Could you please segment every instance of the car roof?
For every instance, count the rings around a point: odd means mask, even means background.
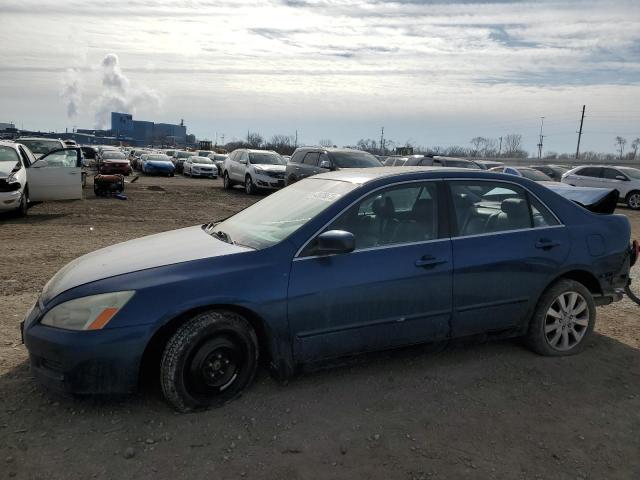
[[[8,147],[13,147],[11,148],[17,149],[17,143],[13,142],[14,141],[0,140],[0,145]]]
[[[471,172],[478,174],[485,175],[484,171],[480,170],[471,170],[467,168],[453,167],[444,167],[417,166],[413,167],[403,167],[399,168],[387,167],[382,167],[343,169],[314,175],[309,179],[320,179],[335,180],[358,184],[364,184],[381,178],[410,176],[419,173],[463,173],[467,174]]]
[[[40,140],[55,141],[62,142],[62,140],[58,138],[37,137],[19,137],[16,141],[19,143],[20,140]]]

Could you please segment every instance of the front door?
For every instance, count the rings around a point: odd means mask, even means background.
[[[29,190],[29,200],[34,201],[69,200],[82,198],[81,152],[79,148],[67,148],[51,151],[33,163],[27,170],[27,182]]]
[[[452,236],[452,250],[454,259],[453,282],[453,309],[452,332],[455,337],[512,329],[526,321],[543,289],[549,284],[568,254],[570,246],[567,230],[541,202],[517,184],[497,181],[449,181],[455,219],[451,222],[456,226]]]
[[[353,233],[356,239],[356,249],[352,252],[338,255],[320,256],[314,254],[315,242],[311,241],[292,263],[288,296],[288,315],[296,361],[305,362],[445,338],[449,333],[451,309],[451,243],[438,218],[441,181],[423,181],[403,184],[382,189],[368,195],[344,212],[324,230],[344,230]]]

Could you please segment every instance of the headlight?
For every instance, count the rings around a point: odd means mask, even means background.
[[[58,305],[45,314],[40,323],[53,327],[71,330],[95,330],[102,329],[133,296],[135,291],[121,291],[78,298]]]

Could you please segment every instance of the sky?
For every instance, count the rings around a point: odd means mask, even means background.
[[[241,138],[250,130],[268,137],[298,132],[299,144],[315,144],[326,138],[338,145],[354,144],[361,138],[379,139],[381,126],[389,140],[426,146],[470,146],[471,137],[480,136],[495,138],[511,133],[522,133],[524,149],[534,153],[543,116],[544,151],[575,152],[582,105],[587,105],[581,149],[614,153],[617,134],[631,141],[640,135],[640,0],[519,1],[355,0],[195,0],[178,2],[166,0],[109,0],[102,2],[67,0],[0,0],[0,122],[14,122],[18,128],[61,131],[74,128],[109,127],[108,112],[125,110],[140,120],[185,124],[198,138],[225,141]]]

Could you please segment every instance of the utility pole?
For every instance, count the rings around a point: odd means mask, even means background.
[[[542,133],[543,129],[544,117],[545,116],[541,117],[541,124],[539,137],[538,150],[538,159],[541,159],[542,157],[543,139],[544,137]]]
[[[247,134],[247,146],[249,143],[249,136],[250,134],[248,129]]]
[[[502,156],[501,155],[502,142],[503,138],[501,135],[499,138],[499,152],[498,157]]]
[[[381,127],[381,134],[380,145],[380,149],[381,155],[383,155],[385,154],[384,141],[384,127]]]
[[[575,159],[577,160],[579,157],[579,153],[581,137],[583,128],[583,124],[585,113],[585,111],[586,105],[583,105],[581,118],[579,131],[578,133],[578,137],[576,153]]]
[[[298,132],[296,128],[295,133],[295,148],[297,148],[298,142]]]

